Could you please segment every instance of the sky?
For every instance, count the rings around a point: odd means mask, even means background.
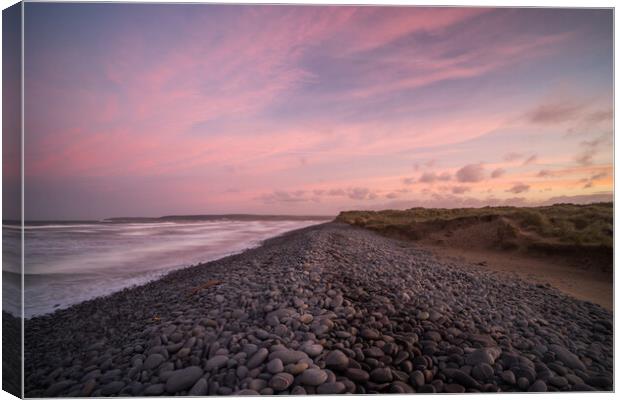
[[[242,213],[336,215],[340,210],[501,205],[529,205],[610,200],[613,189],[613,133],[612,10],[597,9],[365,7],[343,6],[257,6],[166,4],[93,4],[25,3],[25,219],[86,219],[119,216],[156,216],[174,214]]]

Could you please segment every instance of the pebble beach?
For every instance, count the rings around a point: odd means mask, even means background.
[[[171,272],[160,279],[25,321],[25,396],[30,397],[262,395],[331,394],[592,391],[613,391],[613,314],[598,305],[570,297],[547,285],[535,284],[442,261],[413,243],[387,238],[363,229],[339,223],[327,223],[293,231],[266,241],[262,246],[229,257]]]

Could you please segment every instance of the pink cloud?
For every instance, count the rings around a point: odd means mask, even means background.
[[[476,164],[470,164],[463,167],[459,169],[456,173],[456,177],[459,182],[477,182],[482,181],[485,177],[485,170],[483,164],[480,163]]]

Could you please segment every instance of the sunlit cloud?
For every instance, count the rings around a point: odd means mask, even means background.
[[[609,10],[553,10],[489,8],[229,6],[213,5],[146,6],[140,10],[122,5],[102,11],[89,5],[28,3],[25,67],[26,135],[25,171],[27,178],[27,212],[34,218],[90,218],[137,214],[252,212],[260,213],[327,214],[350,208],[373,208],[393,203],[453,206],[545,202],[547,197],[585,196],[612,191],[612,19]],[[74,7],[74,18],[68,18],[65,7]]]
[[[530,187],[530,185],[521,183],[518,183],[514,185],[509,189],[506,191],[509,192],[517,194],[522,193],[529,191]]]
[[[463,167],[459,169],[456,173],[456,177],[459,182],[477,182],[482,181],[485,177],[485,170],[483,164],[479,163],[480,164],[470,164]]]
[[[506,174],[506,171],[502,168],[496,168],[498,169],[494,169],[491,173],[491,178],[499,178]]]

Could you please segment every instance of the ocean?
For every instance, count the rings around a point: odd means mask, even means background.
[[[124,288],[145,283],[173,270],[224,257],[260,245],[262,241],[289,231],[326,221],[326,219],[287,219],[283,217],[254,219],[248,216],[240,218],[213,218],[193,220],[189,218],[161,220],[121,220],[81,223],[50,223],[25,226],[25,298],[24,313],[26,318],[51,312],[87,300],[112,293]],[[3,276],[5,280],[4,309],[14,314],[19,315],[19,303],[12,299],[18,292],[14,286],[19,280],[19,252],[10,253],[10,246],[19,243],[19,230],[6,225],[2,228],[5,257],[9,257],[3,264]]]

